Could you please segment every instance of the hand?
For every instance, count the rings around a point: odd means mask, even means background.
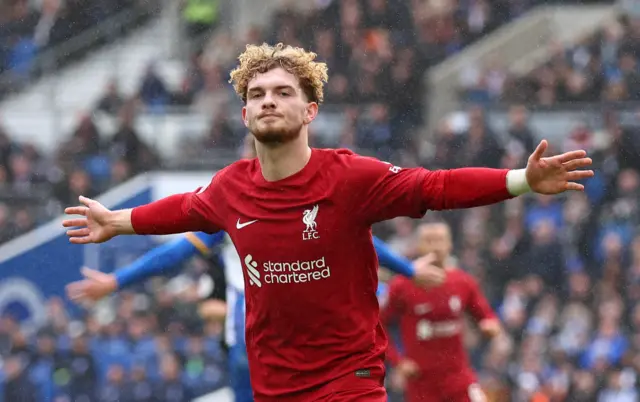
[[[500,322],[496,319],[486,319],[479,322],[479,326],[482,333],[485,337],[489,338],[493,338],[497,336],[501,333],[501,327]]]
[[[390,379],[389,386],[392,389],[397,392],[402,392],[405,390],[406,386],[406,378],[402,376],[400,372],[396,370],[392,370],[389,379]]]
[[[85,279],[67,285],[66,292],[69,299],[75,302],[95,302],[116,291],[118,287],[116,277],[112,274],[108,274],[87,268],[82,268],[81,272]]]
[[[225,302],[218,300],[206,300],[199,305],[198,311],[201,318],[207,321],[224,321],[226,317],[227,311],[227,306]]]
[[[446,273],[443,268],[433,265],[436,259],[435,254],[430,253],[414,261],[413,265],[415,271],[413,281],[418,285],[424,287],[435,287],[441,285],[444,281],[446,277]]]
[[[547,141],[543,139],[529,159],[526,169],[526,179],[532,191],[542,194],[556,194],[571,190],[581,191],[584,190],[584,186],[575,182],[579,180],[594,176],[593,170],[576,170],[591,165],[592,160],[586,157],[586,152],[582,150],[568,152],[560,155],[544,158],[542,156],[548,147]]]
[[[396,372],[405,379],[416,377],[419,373],[419,367],[415,361],[406,358],[401,360],[399,364],[396,367]]]
[[[65,214],[70,215],[81,215],[85,218],[69,219],[63,221],[63,226],[69,228],[74,227],[78,227],[78,229],[67,230],[67,234],[70,238],[70,242],[76,244],[101,243],[105,242],[112,238],[117,234],[116,230],[110,223],[111,211],[98,202],[82,196],[78,200],[85,206],[70,207],[65,209]]]

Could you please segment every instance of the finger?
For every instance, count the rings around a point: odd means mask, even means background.
[[[548,143],[546,140],[542,140],[535,150],[531,156],[532,160],[539,161],[542,157],[546,151],[548,147]]]
[[[70,237],[69,240],[71,243],[76,244],[80,244],[80,245],[84,244],[88,244],[93,243],[93,242],[90,237],[86,236],[84,237]]]
[[[92,206],[90,205],[96,202],[95,201],[89,198],[83,196],[79,196],[79,199],[80,203],[81,203],[87,207],[88,207]]]
[[[81,270],[82,275],[89,279],[98,280],[98,281],[103,279],[107,275],[99,271],[85,267],[84,266]]]
[[[591,165],[592,163],[592,159],[590,158],[579,158],[581,159],[576,159],[566,162],[563,163],[564,168],[568,171],[571,171],[586,167]]]
[[[70,284],[66,287],[66,291],[68,296],[71,300],[77,300],[82,298],[86,296],[85,289],[85,285],[83,281],[78,281],[80,282],[75,282]]]
[[[565,176],[565,177],[567,181],[577,181],[579,180],[588,178],[593,177],[594,173],[592,170],[578,170],[576,171],[567,172]]]
[[[563,154],[554,156],[549,159],[551,159],[559,161],[560,163],[564,163],[577,159],[585,158],[586,154],[587,155],[586,151],[582,150],[575,150],[577,151],[573,151],[567,152]]]
[[[68,230],[66,235],[72,238],[85,237],[86,237],[90,235],[90,229],[86,228],[82,228],[80,229]]]
[[[69,207],[65,209],[65,214],[70,215],[81,215],[86,216],[87,214],[88,208],[84,206],[77,206],[73,207]]]
[[[568,182],[566,186],[566,190],[571,191],[584,191],[584,186],[578,183],[572,182]]]
[[[433,263],[436,259],[436,257],[435,253],[431,252],[421,257],[414,261],[417,263],[429,265]]]
[[[86,227],[88,223],[87,219],[69,219],[62,222],[63,227]]]
[[[68,288],[67,290],[67,294],[70,300],[77,300],[82,298],[86,296],[84,289],[76,287],[77,288]]]

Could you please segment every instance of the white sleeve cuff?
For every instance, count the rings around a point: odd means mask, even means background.
[[[526,193],[530,192],[531,190],[526,178],[526,169],[509,170],[506,177],[506,184],[508,192],[513,196],[519,196]]]

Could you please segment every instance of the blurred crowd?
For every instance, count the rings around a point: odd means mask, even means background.
[[[535,3],[493,3],[484,1],[431,3],[414,0],[327,1],[309,13],[294,12],[285,8],[276,13],[270,26],[263,31],[251,30],[245,38],[234,38],[226,32],[215,32],[192,57],[182,83],[177,89],[168,84],[155,64],[150,64],[134,94],[123,94],[115,81],[109,83],[102,98],[78,120],[76,129],[54,155],[42,155],[31,144],[15,144],[0,122],[0,184],[7,190],[0,198],[0,243],[25,232],[61,212],[60,207],[74,201],[79,193],[95,195],[139,172],[158,166],[160,161],[151,144],[145,144],[136,128],[135,119],[142,113],[158,115],[187,110],[212,116],[209,129],[196,141],[185,141],[184,150],[176,150],[183,159],[208,158],[214,150],[236,153],[246,132],[233,112],[238,106],[238,101],[228,81],[228,73],[236,64],[235,58],[246,43],[281,42],[313,48],[330,67],[331,79],[327,87],[327,113],[336,109],[346,110],[344,122],[333,136],[315,135],[312,142],[317,146],[344,147],[363,150],[387,160],[411,159],[414,154],[413,132],[422,125],[424,91],[421,80],[425,70],[524,11]],[[101,3],[96,6],[83,2],[84,7],[71,2],[44,0],[41,9],[32,8],[27,0],[2,0],[7,13],[0,13],[8,21],[0,23],[7,37],[35,43],[34,29],[44,30],[43,37],[53,45],[74,35],[112,13],[135,4],[135,0]],[[105,132],[96,121],[104,116],[113,119],[114,132]],[[204,32],[197,20],[188,25],[189,32]],[[70,23],[80,18],[83,24]]]
[[[222,323],[203,323],[197,314],[198,286],[206,267],[202,260],[193,260],[184,275],[171,281],[157,280],[139,288],[134,292],[122,292],[118,297],[103,303],[88,314],[68,311],[61,299],[49,299],[46,314],[46,325],[37,329],[20,326],[10,317],[0,318],[0,357],[2,361],[0,389],[0,401],[7,402],[83,401],[92,402],[185,402],[214,391],[227,384],[226,355],[221,339]]]
[[[121,106],[114,133],[108,137],[102,136],[90,114],[81,117],[77,127],[61,145],[55,154],[40,153],[32,144],[12,141],[10,134],[0,125],[0,211],[0,244],[49,221],[63,212],[64,207],[75,204],[79,195],[95,196],[143,171],[159,166],[159,158],[151,147],[141,140],[133,124],[137,103],[130,102]]]
[[[454,227],[456,264],[480,279],[487,296],[498,313],[506,330],[505,335],[487,345],[471,330],[467,340],[483,386],[495,401],[634,401],[640,399],[640,341],[638,329],[640,324],[640,237],[637,232],[640,200],[640,135],[638,127],[621,125],[614,112],[607,112],[607,126],[602,130],[594,131],[582,126],[549,150],[554,153],[585,148],[593,159],[596,176],[585,182],[585,192],[568,194],[564,197],[532,196],[518,198],[496,206],[440,214]],[[539,137],[528,124],[528,111],[524,106],[514,105],[509,110],[509,124],[506,132],[498,132],[488,124],[480,107],[470,107],[467,131],[457,134],[444,125],[433,147],[429,168],[451,168],[465,166],[482,166],[505,168],[524,166]],[[402,219],[392,223],[390,241],[395,250],[414,256],[413,221]]]
[[[53,156],[42,154],[32,145],[12,142],[11,133],[0,130],[0,243],[51,219],[80,194],[94,196],[138,173],[164,164],[150,144],[144,143],[133,122],[142,113],[162,115],[174,113],[174,107],[212,116],[209,130],[185,148],[183,156],[206,156],[217,150],[235,154],[246,132],[232,116],[238,104],[226,77],[244,43],[277,42],[310,47],[331,66],[325,110],[342,109],[345,117],[332,137],[311,132],[314,146],[349,147],[409,166],[421,165],[431,169],[476,166],[515,168],[523,166],[540,137],[529,125],[527,103],[561,106],[575,101],[638,100],[636,47],[640,25],[633,18],[623,18],[572,48],[557,48],[551,61],[525,77],[511,77],[497,67],[463,88],[467,99],[478,103],[496,101],[510,104],[508,128],[499,131],[489,124],[481,107],[471,107],[463,131],[442,123],[432,142],[416,147],[414,132],[424,123],[422,72],[540,2],[496,1],[425,2],[416,0],[329,0],[310,13],[279,12],[265,33],[255,29],[239,40],[219,31],[191,58],[189,69],[178,89],[171,87],[154,65],[150,65],[136,93],[127,97],[114,82]],[[456,264],[479,278],[488,297],[504,323],[506,334],[489,344],[469,330],[466,341],[490,401],[634,401],[640,399],[640,237],[635,233],[640,219],[640,128],[623,124],[615,113],[606,111],[604,129],[595,130],[581,124],[561,142],[552,144],[552,153],[584,148],[594,159],[597,176],[586,183],[586,191],[561,197],[528,196],[496,206],[439,214],[454,227]],[[195,258],[186,273],[170,281],[158,281],[115,298],[88,315],[66,310],[61,300],[50,300],[49,325],[39,330],[20,329],[10,317],[0,321],[0,343],[5,401],[36,401],[44,394],[72,401],[87,394],[88,400],[113,401],[179,400],[218,388],[226,382],[219,324],[202,324],[196,313],[197,288],[204,265]],[[399,253],[415,258],[414,221],[398,219],[373,228]],[[95,119],[107,115],[116,122],[113,136],[101,131]],[[1,0],[0,5],[19,8],[20,1]]]
[[[292,8],[284,8],[277,12],[266,30],[252,29],[243,37],[237,38],[224,31],[216,32],[191,59],[188,73],[178,88],[172,88],[153,65],[147,71],[139,95],[147,110],[154,113],[169,113],[176,107],[213,116],[210,130],[201,143],[192,144],[192,152],[209,152],[212,147],[233,148],[238,146],[245,134],[234,115],[229,113],[236,105],[232,87],[228,83],[228,73],[235,65],[236,57],[247,43],[276,42],[313,49],[329,66],[330,79],[326,89],[326,110],[347,110],[344,126],[335,133],[312,136],[318,146],[342,146],[369,150],[386,159],[413,149],[414,131],[422,126],[425,94],[423,75],[426,70],[539,3],[524,1],[427,2],[416,0],[343,0],[317,2],[317,7],[307,12],[296,11]]]
[[[568,105],[584,102],[605,102],[640,101],[640,70],[638,64],[638,56],[640,49],[640,17],[622,14],[616,21],[612,21],[595,33],[568,47],[555,42],[550,44],[551,59],[525,76],[513,76],[497,63],[477,72],[475,67],[461,78],[461,96],[467,101],[477,103],[509,103],[518,102],[541,106]]]
[[[35,62],[38,56],[98,26],[103,22],[123,11],[136,9],[142,3],[137,0],[112,0],[108,1],[90,0],[42,0],[38,1],[22,0],[0,0],[0,98],[8,91],[19,88],[40,74],[44,68],[59,67],[77,58],[87,51],[106,41],[112,40],[127,31],[127,27],[103,27],[79,47],[77,42],[74,50],[68,49],[55,55],[54,59],[48,60],[52,65],[46,66]],[[139,16],[133,16],[132,20],[138,22]],[[82,52],[77,50],[82,47]]]

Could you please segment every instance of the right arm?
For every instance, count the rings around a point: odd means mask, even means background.
[[[117,283],[117,288],[121,289],[143,281],[154,276],[165,275],[178,268],[181,263],[199,252],[205,256],[211,247],[223,241],[224,237],[224,232],[219,232],[213,235],[188,233],[183,237],[167,243],[155,248],[144,255],[131,264],[116,271],[114,275]]]
[[[225,171],[225,168],[215,175],[209,185],[194,192],[174,195],[162,199],[149,204],[130,209],[111,211],[98,202],[84,197],[79,197],[83,206],[65,208],[66,215],[80,215],[82,218],[70,218],[63,221],[63,227],[72,228],[66,232],[73,244],[102,243],[118,235],[163,235],[190,232],[196,232],[215,233],[224,229],[224,187],[220,184]]]
[[[222,221],[217,215],[211,205],[205,201],[209,187],[202,192],[187,193],[170,196],[143,206],[133,208],[129,216],[131,227],[136,235],[162,235],[200,231],[208,233],[214,233],[220,231],[222,226]],[[125,223],[115,223],[120,227],[126,227]],[[121,220],[126,221],[124,214]]]

